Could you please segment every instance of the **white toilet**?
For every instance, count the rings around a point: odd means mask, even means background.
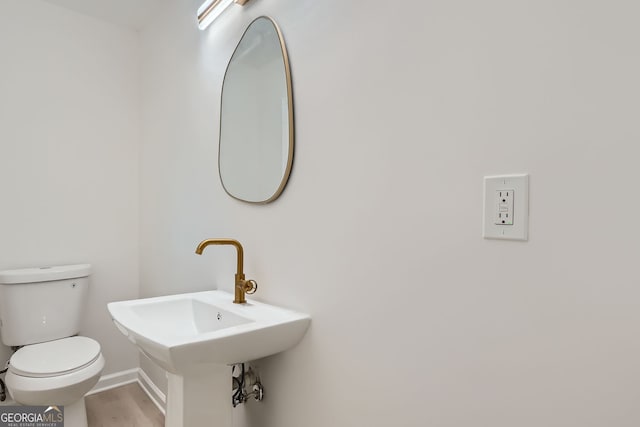
[[[90,338],[77,336],[81,323],[83,309],[86,303],[91,266],[87,264],[66,266],[0,271],[0,331],[2,342],[7,346],[20,347],[11,357],[6,378],[6,385],[15,402],[25,405],[64,405],[64,424],[71,427],[87,427],[87,422],[84,395],[93,388],[99,379],[105,362],[98,342]]]

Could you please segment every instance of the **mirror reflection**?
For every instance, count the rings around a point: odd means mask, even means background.
[[[242,37],[231,58],[225,74],[222,91],[219,157],[219,173],[225,191],[234,198],[253,203],[267,203],[276,199],[284,189],[291,169],[293,156],[293,109],[290,70],[284,41],[279,29],[273,20],[267,17],[259,17],[250,24]]]

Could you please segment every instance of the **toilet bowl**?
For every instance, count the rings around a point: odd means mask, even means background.
[[[97,383],[105,364],[99,343],[91,338],[79,336],[82,309],[86,302],[90,269],[88,264],[68,266],[0,271],[0,336],[5,345],[19,348],[10,358],[5,380],[10,396],[19,404],[30,405],[63,406],[65,427],[88,427],[84,397]]]
[[[98,342],[86,337],[76,336],[43,343],[28,345],[21,348],[11,357],[6,379],[7,387],[12,397],[17,403],[25,405],[63,405],[65,424],[71,427],[87,427],[86,411],[84,403],[84,395],[96,385],[105,363]]]

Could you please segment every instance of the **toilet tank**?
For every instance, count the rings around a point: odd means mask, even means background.
[[[79,333],[84,306],[87,300],[89,278],[92,267],[88,264],[0,271],[0,334],[2,342],[8,346],[18,346],[54,340],[75,335]]]

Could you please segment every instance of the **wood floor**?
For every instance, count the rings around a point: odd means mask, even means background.
[[[88,427],[164,427],[164,416],[137,383],[127,385],[91,395],[85,398],[88,422]]]

